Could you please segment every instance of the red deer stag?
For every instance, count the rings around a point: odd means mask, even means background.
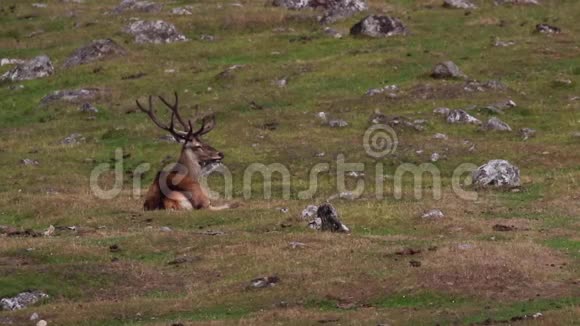
[[[201,140],[201,136],[211,131],[215,126],[215,118],[213,114],[201,118],[201,127],[195,132],[193,126],[197,119],[185,121],[180,115],[178,106],[179,102],[177,93],[175,93],[175,103],[171,104],[161,96],[157,97],[171,110],[171,117],[169,125],[160,122],[153,109],[152,96],[148,97],[148,109],[144,108],[138,100],[136,100],[137,107],[149,116],[156,126],[168,132],[179,142],[183,142],[180,156],[178,161],[172,169],[159,171],[148,191],[144,205],[145,210],[169,209],[174,210],[186,210],[199,209],[220,210],[229,208],[229,205],[217,206],[212,206],[206,190],[201,186],[199,181],[202,169],[205,164],[222,161],[224,155]],[[175,125],[175,119],[181,126],[183,130],[176,130]]]

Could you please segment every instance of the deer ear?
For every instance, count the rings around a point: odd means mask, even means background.
[[[201,128],[198,133],[198,136],[201,136],[210,132],[215,126],[215,114],[211,114],[206,116],[202,119],[202,124]]]

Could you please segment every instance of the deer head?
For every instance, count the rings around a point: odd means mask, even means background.
[[[199,129],[194,130],[194,126],[199,117],[185,121],[179,113],[179,101],[177,92],[174,93],[175,99],[174,104],[171,104],[161,96],[158,96],[159,100],[168,107],[171,113],[171,117],[169,125],[162,123],[157,117],[153,109],[153,98],[149,95],[148,102],[148,107],[146,110],[137,99],[136,103],[139,109],[148,115],[151,120],[160,128],[170,133],[178,142],[183,143],[182,150],[182,156],[185,155],[190,159],[202,166],[209,163],[221,161],[225,156],[220,152],[206,143],[202,141],[200,137],[210,132],[215,126],[215,116],[212,114],[201,117],[201,125]],[[177,129],[175,126],[176,119],[182,130]]]

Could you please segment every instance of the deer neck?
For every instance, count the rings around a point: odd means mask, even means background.
[[[188,149],[184,149],[181,153],[180,157],[178,161],[179,164],[187,169],[187,175],[194,180],[199,180],[201,173],[201,167],[198,160],[196,155],[192,151]]]

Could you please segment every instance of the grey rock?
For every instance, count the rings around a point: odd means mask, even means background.
[[[70,103],[80,104],[85,103],[99,99],[99,98],[105,94],[104,90],[97,88],[86,88],[82,89],[59,90],[52,93],[48,95],[41,99],[40,104],[44,106],[59,101]]]
[[[520,184],[520,169],[509,162],[505,160],[492,160],[476,169],[472,174],[472,178],[475,185],[482,188],[489,187],[497,188],[504,187],[518,187]]]
[[[278,276],[268,276],[266,277],[262,277],[256,278],[250,281],[250,283],[249,287],[252,288],[266,288],[275,286],[280,280]]]
[[[447,79],[462,78],[466,78],[466,76],[453,61],[446,61],[440,63],[435,66],[430,76],[437,79]]]
[[[399,90],[399,87],[396,85],[388,85],[381,88],[373,88],[368,90],[365,94],[367,96],[373,96],[381,94],[386,93],[386,92],[394,96],[389,96],[393,98]]]
[[[91,113],[93,114],[98,113],[98,109],[96,107],[89,103],[85,103],[81,105],[78,110],[81,112],[86,113]]]
[[[335,232],[349,232],[350,230],[340,221],[338,213],[336,209],[332,205],[328,203],[324,203],[318,207],[317,216],[314,220],[309,223],[309,227],[317,230]]]
[[[110,39],[99,39],[101,40],[96,40],[85,46],[76,50],[71,56],[67,58],[63,65],[64,67],[68,67],[85,64],[91,62],[108,58],[126,55],[126,51],[114,41]]]
[[[433,139],[442,140],[447,140],[448,138],[449,137],[445,134],[441,133],[436,133],[433,137]]]
[[[187,41],[188,39],[176,29],[174,25],[161,20],[151,21],[146,21],[141,20],[134,22],[125,27],[124,31],[134,36],[136,43],[152,43],[157,44],[179,42]]]
[[[21,64],[25,63],[25,60],[9,58],[3,58],[1,59],[0,60],[0,66],[10,65],[14,65]]]
[[[537,0],[496,0],[493,2],[497,5],[511,4],[518,5],[538,5],[541,3]]]
[[[30,290],[28,291],[22,292],[13,297],[3,298],[0,301],[0,307],[4,310],[18,310],[23,309],[38,302],[43,299],[49,298],[49,295],[40,291],[34,290]]]
[[[192,12],[186,8],[184,7],[176,7],[178,8],[174,8],[171,10],[171,14],[176,15],[192,15]]]
[[[543,23],[541,24],[537,24],[535,27],[535,31],[540,33],[549,34],[557,34],[561,32],[561,29],[558,27]]]
[[[60,141],[60,144],[65,145],[76,145],[85,142],[86,139],[81,134],[77,133],[74,133],[66,137]]]
[[[128,11],[147,12],[151,13],[152,12],[158,12],[164,7],[160,4],[157,4],[153,2],[148,1],[128,0],[123,0],[112,12],[116,14],[120,14]]]
[[[435,108],[433,111],[434,114],[440,115],[444,117],[447,117],[451,111],[451,109],[443,107],[439,107],[441,108]]]
[[[343,37],[342,33],[339,32],[329,27],[325,27],[324,30],[325,34],[326,34],[332,37],[337,39],[341,39]]]
[[[32,313],[29,319],[30,321],[34,321],[40,318],[38,313],[34,312],[33,315]]]
[[[509,47],[514,45],[517,43],[514,41],[503,41],[499,39],[496,38],[493,43],[493,46],[496,47]]]
[[[200,40],[205,41],[212,42],[216,40],[215,36],[207,34],[204,34],[200,35]]]
[[[314,205],[308,205],[302,212],[301,214],[301,218],[305,220],[314,218],[317,214],[318,208],[318,206]]]
[[[17,66],[0,76],[0,81],[20,81],[37,79],[47,77],[54,73],[54,68],[51,61],[49,57],[45,55],[41,55],[17,65]]]
[[[289,243],[289,246],[293,248],[291,249],[302,248],[306,246],[307,245],[301,242],[295,241],[293,241]]]
[[[348,125],[348,124],[345,120],[339,119],[332,119],[328,121],[328,126],[332,127],[333,128],[340,128],[347,127]]]
[[[485,126],[486,131],[487,130],[498,131],[506,131],[511,132],[512,130],[510,126],[506,123],[496,117],[491,117],[487,122]]]
[[[574,138],[580,138],[580,132],[575,132],[571,133],[571,136]]]
[[[435,162],[439,161],[441,157],[439,153],[435,152],[433,153],[432,153],[430,158],[431,162]]]
[[[448,115],[446,119],[447,123],[454,124],[472,124],[481,125],[482,123],[481,121],[463,110],[451,110]]]
[[[443,7],[447,8],[456,9],[475,9],[478,7],[470,1],[468,0],[444,0]]]
[[[523,140],[527,140],[530,138],[535,137],[536,133],[536,130],[529,128],[523,128],[521,129],[520,130],[520,136],[521,136]]]
[[[297,9],[314,8],[318,8],[326,10],[338,10],[351,11],[355,12],[367,10],[368,8],[366,1],[362,0],[273,0],[272,3],[274,6],[283,7],[289,9]]]
[[[23,159],[19,162],[23,165],[28,166],[32,166],[39,165],[39,161],[32,159],[31,159],[25,158],[27,159]]]
[[[421,215],[421,218],[426,219],[440,219],[445,217],[444,213],[441,210],[437,209],[432,209],[425,212]]]
[[[396,35],[406,35],[409,31],[400,19],[387,16],[370,15],[364,18],[358,23],[351,27],[350,32],[351,35],[360,35],[372,37],[386,37]]]
[[[481,82],[474,80],[472,80],[467,82],[464,86],[464,90],[468,92],[483,92],[492,90],[497,91],[503,91],[507,89],[507,88],[504,84],[499,81],[495,80],[491,80],[483,82]]]

